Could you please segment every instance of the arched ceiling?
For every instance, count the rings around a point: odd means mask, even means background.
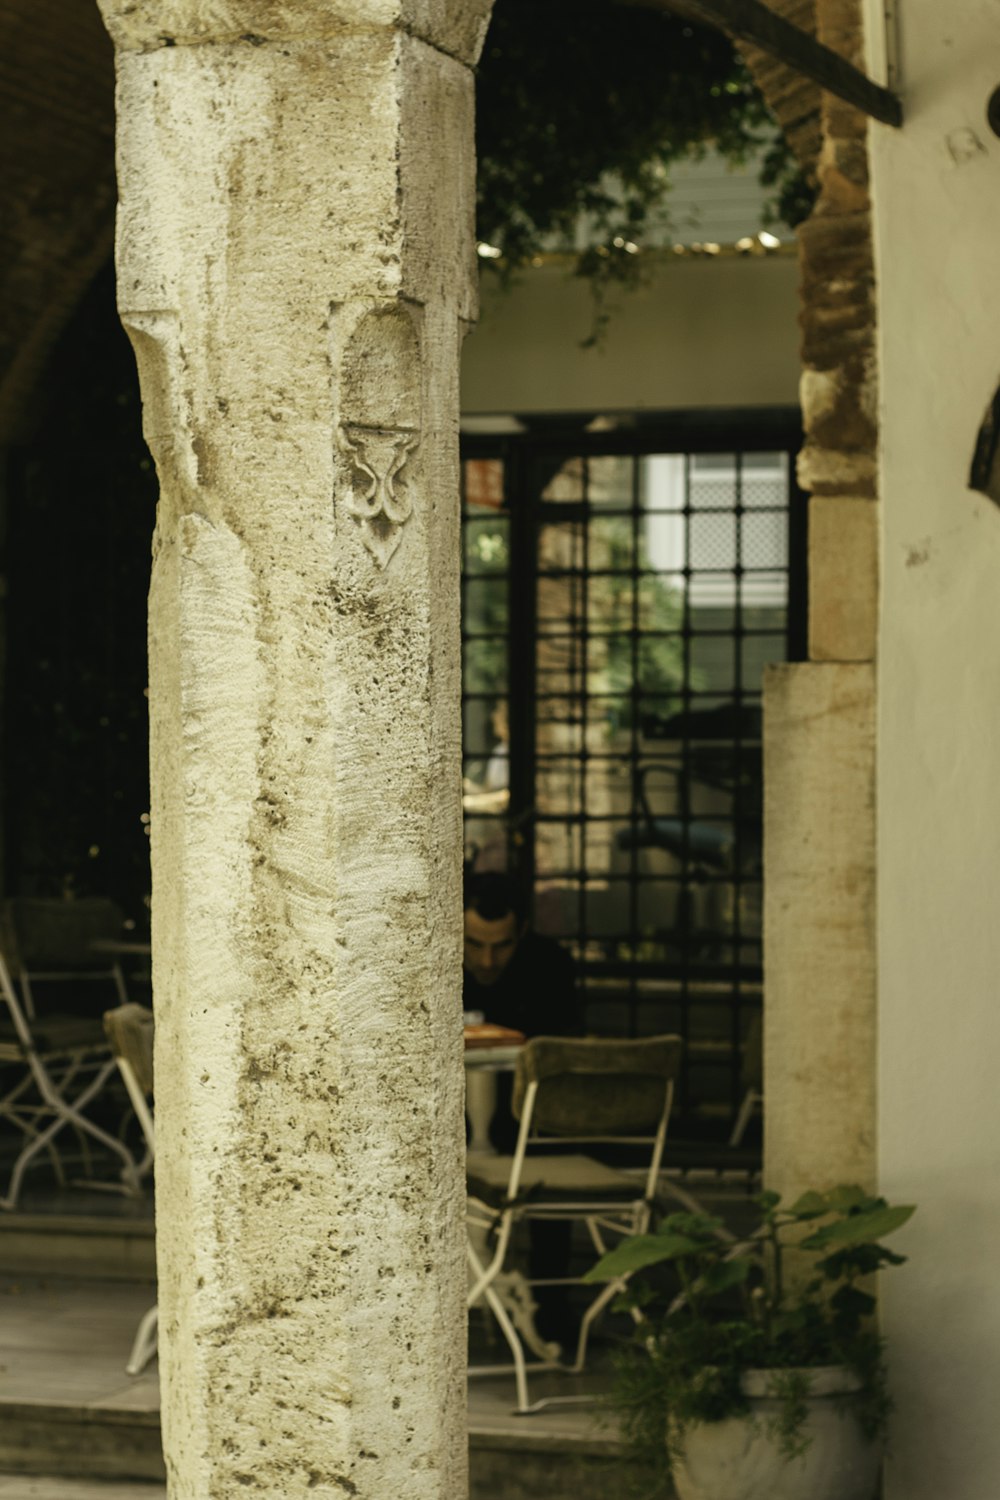
[[[0,0],[0,98],[2,105],[0,147],[0,444],[15,442],[30,430],[33,398],[50,348],[96,270],[111,252],[115,204],[113,51],[94,0]]]
[[[113,51],[94,0],[0,0],[0,97],[4,104],[0,139],[0,445],[17,441],[31,431],[33,401],[50,349],[94,273],[111,252],[115,203]],[[747,60],[807,172],[815,169],[820,139],[819,87],[757,49],[744,47]],[[806,31],[816,33],[816,0],[771,0],[772,8]]]

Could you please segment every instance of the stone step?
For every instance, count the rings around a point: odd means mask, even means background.
[[[0,1500],[162,1500],[166,1493],[157,1413],[2,1403],[0,1415]],[[635,1491],[636,1472],[615,1443],[530,1433],[506,1435],[469,1431],[470,1500],[536,1500],[617,1500]]]
[[[0,1403],[0,1470],[14,1474],[58,1476],[70,1479],[93,1478],[163,1482],[165,1474],[160,1437],[159,1411],[37,1402],[4,1401]],[[0,1497],[7,1498],[0,1487]]]
[[[155,1276],[154,1210],[152,1182],[147,1182],[142,1197],[135,1198],[113,1190],[111,1183],[98,1186],[64,1186],[30,1183],[15,1209],[0,1211],[0,1275],[13,1274],[146,1282]]]
[[[155,1277],[155,1240],[152,1220],[117,1218],[102,1215],[68,1214],[0,1211],[0,1275],[24,1274],[147,1283]]]
[[[0,1500],[22,1500],[13,1476],[56,1482],[109,1481],[104,1500],[119,1500],[111,1481],[153,1484],[138,1500],[162,1500],[163,1462],[160,1441],[160,1400],[156,1361],[140,1377],[128,1377],[124,1368],[138,1322],[152,1300],[152,1289],[138,1282],[10,1275],[0,1277],[0,1474],[7,1474],[7,1490],[0,1481]],[[630,1477],[617,1427],[608,1408],[602,1404],[552,1406],[530,1417],[513,1415],[513,1376],[501,1375],[469,1381],[470,1500],[523,1500],[544,1495],[547,1500],[619,1500],[630,1492]],[[608,1358],[599,1351],[594,1372],[579,1378],[549,1371],[532,1376],[530,1396],[599,1395],[609,1384]],[[23,1489],[24,1500],[46,1495],[46,1490]],[[68,1487],[56,1500],[78,1500]]]

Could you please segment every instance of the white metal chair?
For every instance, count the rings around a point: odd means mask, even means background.
[[[153,1091],[153,1056],[154,1018],[151,1009],[133,1003],[129,1003],[104,1013],[104,1029],[146,1142],[149,1160],[153,1159],[155,1152],[154,1122],[151,1106]],[[139,1375],[157,1353],[158,1333],[158,1306],[154,1303],[143,1316],[136,1332],[126,1368],[128,1375]]]
[[[94,1140],[120,1159],[120,1182],[112,1185],[87,1182],[90,1186],[106,1185],[131,1193],[139,1193],[139,1169],[129,1149],[88,1115],[87,1109],[116,1074],[116,1065],[97,1018],[82,1016],[30,1017],[18,998],[4,955],[0,954],[0,1075],[0,1120],[20,1132],[23,1139],[9,1176],[6,1195],[0,1196],[0,1208],[11,1210],[16,1206],[26,1170],[43,1151],[47,1153],[61,1185],[67,1178],[55,1139],[70,1126],[82,1149],[86,1172],[91,1170],[89,1143]]]
[[[0,904],[0,945],[12,977],[21,992],[24,1009],[29,1020],[36,1012],[33,983],[57,984],[70,983],[76,988],[95,981],[112,986],[121,1005],[129,1000],[118,957],[102,949],[102,944],[112,943],[123,936],[124,915],[114,900],[100,897],[70,900],[14,896]]]
[[[578,1374],[584,1368],[590,1331],[597,1317],[625,1285],[624,1277],[602,1287],[583,1313],[573,1362],[563,1366],[553,1355],[528,1363],[516,1323],[525,1321],[504,1291],[512,1232],[519,1222],[535,1220],[578,1220],[586,1225],[596,1261],[609,1247],[604,1236],[642,1234],[649,1228],[682,1048],[680,1037],[664,1036],[636,1041],[539,1037],[527,1043],[517,1062],[512,1108],[521,1125],[513,1156],[470,1155],[468,1166],[468,1256],[472,1274],[467,1303],[471,1307],[483,1298],[494,1314],[512,1354],[519,1413],[528,1413],[553,1403],[590,1399],[577,1396],[550,1397],[529,1405],[527,1370],[564,1368]],[[610,1167],[588,1154],[566,1154],[567,1146],[641,1146],[645,1159],[639,1172]],[[526,1285],[580,1285],[581,1276],[566,1276]],[[483,1254],[484,1231],[496,1235],[492,1256]],[[470,1368],[469,1375],[499,1373],[496,1366]],[[534,1352],[540,1353],[538,1341],[525,1330]]]

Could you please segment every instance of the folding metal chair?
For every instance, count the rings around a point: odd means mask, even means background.
[[[155,1152],[154,1122],[151,1107],[153,1091],[153,1057],[154,1017],[150,1009],[132,1002],[104,1013],[104,1029],[146,1142],[149,1162],[153,1160]],[[158,1338],[158,1306],[154,1303],[143,1316],[136,1332],[126,1368],[128,1375],[139,1375],[156,1354]]]
[[[741,1073],[742,1101],[729,1140],[729,1145],[733,1147],[739,1146],[753,1115],[763,1104],[763,1046],[762,1017],[758,1015],[752,1019],[743,1047]]]
[[[89,1141],[95,1141],[117,1156],[121,1164],[121,1182],[113,1185],[87,1182],[92,1186],[110,1186],[129,1193],[139,1193],[138,1167],[128,1148],[85,1113],[116,1073],[116,1065],[97,1018],[54,1016],[47,1019],[29,1015],[17,996],[5,958],[0,953],[0,1020],[6,1012],[6,1024],[0,1025],[0,1123],[6,1122],[23,1136],[23,1144],[14,1161],[5,1196],[0,1196],[0,1209],[15,1208],[26,1169],[43,1151],[49,1155],[58,1181],[65,1185],[66,1176],[55,1140],[67,1126],[72,1128],[82,1149],[86,1172],[90,1171]]]
[[[512,1109],[521,1126],[513,1156],[470,1155],[468,1170],[470,1308],[483,1297],[494,1314],[512,1353],[519,1413],[528,1413],[554,1403],[590,1399],[578,1396],[552,1397],[528,1404],[527,1370],[563,1368],[578,1374],[585,1366],[588,1338],[595,1320],[625,1285],[625,1277],[603,1286],[582,1314],[574,1361],[566,1366],[553,1357],[528,1363],[517,1327],[518,1310],[504,1293],[512,1235],[517,1223],[534,1220],[580,1220],[586,1225],[596,1260],[609,1248],[605,1235],[627,1236],[647,1232],[653,1208],[682,1048],[680,1037],[665,1036],[632,1041],[538,1037],[527,1043],[517,1062]],[[646,1160],[637,1172],[610,1167],[588,1154],[566,1154],[566,1145],[642,1147]],[[526,1281],[528,1286],[581,1284],[581,1275]],[[488,1261],[482,1252],[484,1230],[495,1235],[495,1247]],[[469,1375],[499,1373],[497,1366],[470,1368]]]
[[[75,987],[95,981],[112,985],[120,1004],[129,1000],[118,958],[101,947],[123,937],[124,914],[114,901],[102,897],[71,900],[14,896],[0,904],[0,944],[11,975],[20,990],[27,1018],[35,1016],[34,981],[49,984],[72,983]]]

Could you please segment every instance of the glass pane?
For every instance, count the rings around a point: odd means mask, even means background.
[[[659,574],[649,574],[639,579],[639,625],[644,630],[679,630],[683,623],[684,597],[682,589],[678,587],[676,577]]]
[[[542,881],[536,884],[534,904],[534,925],[536,930],[558,938],[574,937],[579,931],[581,919],[581,891],[579,882],[568,880]]]
[[[578,700],[563,698],[554,698],[538,702],[536,717],[536,749],[539,757],[579,755],[585,747],[585,731],[581,706]]]
[[[690,654],[680,636],[644,636],[640,641],[638,656],[638,673],[639,687],[643,694],[663,694],[675,689],[679,694],[684,682],[685,661],[690,661]],[[689,687],[703,686],[696,664],[689,664],[688,675]]]
[[[587,594],[588,625],[591,632],[597,634],[613,631],[633,630],[635,626],[633,606],[633,580],[629,574],[623,575],[599,576],[590,578]]]
[[[673,934],[677,924],[676,917],[681,885],[677,880],[647,880],[639,881],[636,890],[637,929],[645,937],[667,939]]]
[[[695,454],[691,456],[690,479],[690,504],[693,509],[699,510],[734,507],[737,499],[735,454]]]
[[[644,695],[640,700],[638,709],[641,740],[652,751],[660,751],[666,742],[672,742],[679,737],[680,731],[676,725],[677,716],[683,709],[683,699],[679,693],[671,696],[654,696]]]
[[[749,633],[758,631],[773,633],[783,633],[786,627],[786,612],[783,605],[772,607],[761,605],[747,605],[745,601],[742,613],[744,630]],[[783,583],[785,575],[780,575]],[[746,580],[744,580],[744,590],[746,586]]]
[[[587,663],[587,682],[589,693],[618,694],[624,691],[630,691],[633,681],[633,647],[634,637],[630,634],[618,633],[598,636],[588,642]]]
[[[586,523],[582,521],[569,521],[562,524],[546,524],[538,530],[538,573],[543,574],[550,572],[579,571],[585,566],[586,532]]]
[[[544,661],[539,661],[537,672],[537,695],[543,698],[551,696],[578,696],[582,691],[582,656],[580,652],[580,643],[567,641],[565,637],[547,637],[539,641],[539,658],[544,654]]]
[[[465,460],[462,466],[463,496],[467,510],[476,511],[484,509],[499,510],[504,504],[504,472],[502,460],[496,459]]]
[[[540,814],[576,813],[580,809],[582,792],[582,767],[579,761],[564,759],[548,759],[539,763],[535,780],[535,799],[536,811]]]
[[[557,472],[549,478],[541,492],[541,499],[547,502],[579,502],[583,500],[585,491],[584,460],[578,456],[566,460]]]
[[[786,566],[788,551],[788,523],[787,512],[764,511],[754,514],[743,515],[740,526],[741,562],[744,568],[780,569]]]
[[[508,645],[506,637],[468,639],[463,646],[463,685],[466,693],[505,693],[508,688]]]
[[[688,555],[689,566],[693,569],[732,569],[737,563],[736,516],[731,512],[711,512],[699,514],[694,514],[689,518]]]
[[[504,572],[509,566],[509,522],[503,515],[484,520],[468,520],[463,527],[463,554],[465,571],[470,574],[494,574]]]
[[[591,883],[585,892],[584,919],[587,938],[624,937],[630,932],[632,903],[630,884],[626,881],[615,880]]]
[[[505,870],[508,864],[507,835],[507,824],[505,815],[492,816],[471,814],[467,811],[464,822],[464,849],[466,862],[479,870]],[[467,795],[465,799],[467,806],[472,799]]]
[[[585,809],[588,815],[628,817],[631,811],[632,793],[632,779],[628,762],[621,757],[591,756],[587,759],[584,789],[586,798]]]
[[[738,596],[737,578],[734,572],[725,570],[712,573],[694,573],[688,581],[688,601],[693,611],[706,609],[715,610],[731,608],[736,604]]]
[[[788,495],[788,457],[782,453],[744,454],[741,499],[746,510],[761,507],[783,507],[787,505]]]
[[[777,609],[783,610],[787,606],[788,596],[788,573],[764,571],[746,574],[742,577],[740,594],[744,606]],[[744,624],[748,623],[745,617]]]
[[[637,812],[641,825],[643,842],[657,848],[660,832],[654,827],[655,819],[665,817],[677,818],[681,800],[681,760],[679,756],[671,756],[647,761],[639,768],[636,779],[637,791]]]
[[[687,517],[683,514],[647,514],[643,519],[643,530],[641,539],[640,560],[643,565],[662,573],[678,572],[687,565]]]
[[[588,563],[591,570],[630,571],[633,562],[635,530],[632,517],[618,517],[596,516],[589,522]]]
[[[601,753],[602,743],[608,752],[619,748],[623,754],[628,752],[633,710],[633,695],[629,692],[615,695],[592,696],[587,701],[587,714],[590,739],[594,744],[596,753]]]
[[[687,504],[687,483],[688,463],[684,455],[676,454],[646,455],[639,460],[640,470],[640,504],[644,510],[654,512],[682,512]]]
[[[589,877],[598,877],[616,874],[623,875],[629,871],[631,862],[629,852],[633,842],[633,830],[631,820],[621,819],[602,819],[586,822],[586,868]]]
[[[469,634],[506,631],[508,623],[508,581],[503,577],[470,579],[465,584],[463,594],[463,628]]]
[[[565,577],[542,577],[538,579],[537,600],[537,618],[539,634],[548,634],[576,630],[581,622],[585,596],[584,580],[578,576]]]
[[[581,871],[581,828],[573,823],[548,822],[540,818],[535,828],[536,873],[541,877],[559,872],[570,874]]]
[[[625,454],[590,457],[586,461],[587,497],[592,507],[600,509],[631,507],[633,498],[633,459]]]
[[[736,686],[737,640],[734,636],[719,634],[693,635],[689,643],[690,657],[693,672],[697,674],[700,689],[716,693],[731,691]]]
[[[508,753],[508,707],[505,699],[469,698],[463,704],[463,752],[468,757],[482,757]]]
[[[764,665],[771,662],[784,661],[786,652],[786,639],[784,635],[746,637],[742,644],[742,684],[751,691],[757,692],[761,690]]]

